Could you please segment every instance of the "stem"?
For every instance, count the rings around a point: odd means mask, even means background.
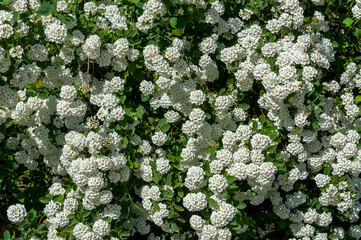
[[[87,72],[88,82],[89,88],[90,86],[90,78],[89,74],[90,62],[89,56],[87,57],[88,61]]]
[[[186,59],[186,61],[188,65],[188,66],[192,72],[194,72],[200,82],[205,86],[208,91],[212,96],[215,100],[215,97],[211,90],[209,89],[206,83],[202,81],[198,74],[192,69],[189,63],[188,57],[185,55],[184,55]]]
[[[170,144],[172,144],[173,130],[173,128],[171,128],[171,140]]]
[[[165,38],[166,38],[166,39],[170,45],[171,43],[172,45],[172,39],[169,38],[171,37],[164,35],[166,34],[164,34],[160,32],[156,32],[161,35]]]
[[[148,217],[149,217],[149,215],[136,205],[133,201],[128,191],[128,196],[130,200],[134,206]]]
[[[36,229],[36,233],[37,231],[41,221],[45,215],[45,213],[40,219],[38,223]]]
[[[90,61],[89,56],[87,57],[88,61],[87,74],[88,80],[89,92],[90,90],[90,74],[89,76]],[[91,117],[94,115],[92,115],[91,106],[90,99],[89,97],[88,106],[89,104],[89,109]]]
[[[5,6],[3,7],[10,5],[16,1],[14,1],[9,3],[8,3],[2,6]]]

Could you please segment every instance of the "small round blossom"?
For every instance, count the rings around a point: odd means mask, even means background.
[[[228,186],[227,179],[223,175],[217,174],[209,178],[209,188],[212,192],[217,193],[222,193]]]
[[[167,140],[168,139],[166,134],[162,132],[158,131],[160,132],[156,132],[152,137],[152,141],[155,145],[160,146],[164,145]]]
[[[157,165],[156,169],[159,173],[164,174],[166,174],[171,168],[170,163],[169,165],[169,160],[162,158],[156,160],[156,167]]]
[[[27,213],[24,205],[20,204],[14,204],[16,205],[11,205],[7,210],[7,216],[10,221],[14,223],[22,222],[21,221],[25,218]]]
[[[199,90],[195,90],[190,93],[190,101],[191,103],[196,105],[199,106],[203,104],[203,103],[206,99],[205,94],[204,95],[203,91]]]
[[[111,230],[110,225],[110,224],[102,219],[100,219],[96,221],[93,226],[93,231],[99,235],[100,236],[104,236],[108,234],[109,234],[110,230]]]
[[[35,61],[46,61],[48,58],[48,50],[44,45],[38,44],[36,44],[31,46],[28,54],[29,58],[30,58]]]
[[[205,223],[205,221],[201,216],[197,215],[192,215],[189,221],[190,224],[192,228],[198,231],[201,231]]]
[[[190,212],[199,211],[203,210],[207,205],[206,195],[205,195],[202,193],[188,193],[183,199],[183,206],[189,210]]]
[[[9,52],[12,58],[13,57],[22,58],[23,50],[23,48],[19,45],[15,46],[17,47],[12,47],[9,51]]]
[[[46,25],[45,32],[44,32],[48,40],[52,42],[58,43],[62,43],[65,39],[67,35],[67,29],[64,25],[55,23],[51,23],[51,24]]]
[[[78,239],[84,238],[82,237],[85,236],[86,233],[90,232],[90,227],[82,223],[77,223],[79,224],[76,224],[72,232],[73,235]]]
[[[74,86],[70,86],[66,85],[67,86],[62,86],[61,89],[60,97],[64,100],[71,101],[75,99],[77,95],[77,92]]]
[[[140,83],[140,91],[146,96],[152,94],[153,94],[155,86],[152,82],[144,80]]]
[[[164,116],[166,119],[168,123],[174,123],[178,121],[179,117],[179,113],[175,111],[171,110],[172,111],[167,111]]]
[[[0,24],[0,34],[1,38],[8,38],[12,35],[14,31],[13,32],[13,27],[12,27],[8,24]]]

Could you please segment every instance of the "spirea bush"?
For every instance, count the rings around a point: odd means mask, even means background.
[[[82,240],[159,239],[183,240],[188,239],[216,240],[245,239],[283,239],[294,240],[361,239],[361,143],[361,104],[361,0],[202,0],[2,0],[0,5],[0,234],[5,239],[51,240],[70,239]]]

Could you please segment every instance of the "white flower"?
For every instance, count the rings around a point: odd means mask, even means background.
[[[11,205],[7,210],[7,216],[10,221],[14,223],[22,222],[21,221],[25,218],[27,213],[24,205],[22,204],[14,204],[16,205]]]

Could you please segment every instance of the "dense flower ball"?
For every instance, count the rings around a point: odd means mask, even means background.
[[[110,224],[102,219],[100,219],[96,221],[93,226],[93,231],[99,235],[100,236],[104,236],[108,234],[109,234],[110,230],[111,230],[110,225]]]
[[[24,205],[22,204],[14,204],[16,205],[11,205],[7,210],[7,216],[10,221],[14,223],[22,222],[21,221],[25,218],[27,213]]]
[[[155,145],[160,146],[164,145],[164,144],[167,140],[167,135],[165,133],[158,131],[160,132],[156,132],[152,137],[152,141]]]
[[[212,192],[217,193],[222,193],[228,186],[227,180],[225,176],[218,174],[216,174],[210,178],[209,179],[209,188]]]
[[[67,35],[67,30],[65,26],[61,24],[53,23],[48,25],[47,25],[45,30],[45,34],[49,41],[57,43],[62,43],[65,39]]]
[[[188,193],[183,199],[183,206],[187,209],[192,212],[196,211],[200,211],[204,209],[207,205],[206,195],[205,195],[202,193]]]

